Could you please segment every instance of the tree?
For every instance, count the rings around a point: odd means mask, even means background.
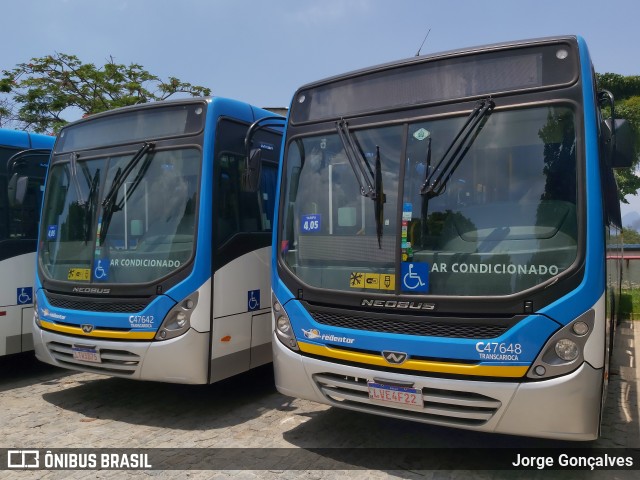
[[[0,99],[0,126],[10,126],[38,132],[56,133],[68,122],[67,118],[70,113],[89,115],[119,107],[166,99],[179,93],[195,96],[210,95],[210,89],[181,81],[175,77],[170,77],[165,81],[147,71],[139,64],[124,65],[116,63],[112,56],[100,69],[91,63],[84,63],[74,55],[57,53],[41,58],[33,58],[27,63],[21,63],[11,70],[3,70],[0,80],[0,94],[4,94],[5,98]]]
[[[605,89],[613,93],[615,100],[615,114],[616,118],[623,118],[628,120],[635,133],[635,143],[636,161],[631,169],[620,169],[616,170],[616,178],[618,183],[620,200],[625,203],[629,203],[624,198],[625,195],[632,195],[636,193],[640,187],[640,178],[636,173],[638,165],[638,154],[640,151],[640,76],[624,76],[612,73],[607,73],[603,74],[597,74],[598,88]]]
[[[627,244],[640,244],[640,233],[635,230],[631,228],[623,227],[622,230],[622,240],[618,237],[612,237],[610,240],[611,243],[616,244],[622,243]]]

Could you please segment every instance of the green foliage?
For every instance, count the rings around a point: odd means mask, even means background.
[[[637,313],[639,310],[636,308],[634,311],[634,302],[637,308],[637,303],[638,295],[634,295],[634,290],[624,290],[620,297],[619,304],[621,317],[625,319],[633,318],[632,316],[635,310]]]
[[[616,118],[624,118],[628,120],[635,133],[635,143],[636,161],[633,168],[627,169],[616,169],[615,174],[620,194],[620,198],[623,203],[628,203],[624,198],[625,195],[635,194],[640,188],[640,178],[636,173],[638,166],[638,156],[640,152],[640,93],[636,96],[616,100],[615,110],[616,108]]]
[[[638,166],[638,158],[640,155],[640,76],[627,76],[611,73],[605,73],[603,74],[596,74],[599,89],[604,89],[609,91],[614,95],[615,101],[615,114],[616,118],[623,118],[628,120],[635,133],[635,143],[636,161],[632,169],[617,169],[615,174],[619,190],[619,195],[621,202],[628,203],[623,196],[636,194],[640,186],[640,178],[636,173]],[[604,114],[610,115],[607,108]]]
[[[607,90],[613,93],[615,99],[618,101],[636,96],[640,96],[640,76],[625,76],[613,73],[605,73],[603,74],[596,74],[596,76],[599,88]]]
[[[620,311],[622,319],[636,320],[640,320],[640,290],[635,283],[631,283],[625,288],[624,286],[620,298]]]
[[[625,227],[623,227],[622,232],[622,237],[625,244],[640,244],[640,233],[635,230]]]
[[[99,68],[90,63],[85,64],[74,55],[57,53],[41,58],[33,58],[27,63],[21,63],[11,70],[3,70],[0,80],[0,92],[10,98],[0,100],[0,123],[12,122],[21,128],[38,132],[55,133],[68,122],[64,116],[74,109],[80,110],[85,116],[115,108],[153,101],[163,100],[179,93],[195,96],[205,96],[211,93],[209,88],[193,85],[172,77],[165,81],[147,71],[139,64],[124,65],[115,63],[112,56],[106,64]]]

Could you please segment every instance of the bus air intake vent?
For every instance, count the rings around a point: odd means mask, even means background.
[[[100,349],[100,363],[78,360],[74,358],[72,344],[55,341],[47,343],[47,349],[51,355],[61,367],[88,372],[103,374],[114,376],[128,377],[134,374],[138,368],[140,363],[140,356],[127,350],[117,349]]]
[[[441,323],[426,321],[413,321],[403,320],[396,317],[392,320],[387,318],[379,318],[344,315],[331,312],[316,311],[310,313],[313,319],[320,324],[337,327],[359,330],[372,331],[386,333],[422,336],[480,339],[495,338],[503,334],[509,327],[505,325],[500,325],[449,323]]]
[[[134,313],[141,312],[148,305],[145,303],[118,303],[110,302],[98,303],[93,300],[89,301],[71,300],[47,295],[47,299],[51,305],[58,308],[73,310],[119,313]]]
[[[422,388],[422,395],[424,404],[421,410],[408,410],[401,407],[382,406],[371,401],[368,392],[368,387],[366,379],[345,376],[328,373],[313,374],[313,380],[328,402],[335,406],[363,412],[388,416],[444,426],[467,427],[481,426],[490,420],[502,406],[502,401],[473,392],[427,388]]]

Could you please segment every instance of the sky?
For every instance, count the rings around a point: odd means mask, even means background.
[[[479,45],[556,35],[577,34],[586,39],[597,72],[640,76],[639,34],[640,0],[206,0],[3,0],[3,47],[0,53],[0,70],[10,69],[19,63],[57,52],[79,56],[81,61],[101,66],[111,57],[119,64],[136,63],[163,79],[174,76],[186,82],[211,88],[213,95],[235,98],[263,107],[288,107],[295,90],[306,83],[360,68],[414,56],[429,31],[421,53],[426,54]],[[623,215],[633,210],[640,212],[640,198],[633,197],[631,206],[623,206]]]

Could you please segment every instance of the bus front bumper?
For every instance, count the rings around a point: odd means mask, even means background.
[[[497,381],[439,378],[389,372],[330,362],[301,355],[284,346],[274,334],[272,340],[276,387],[281,394],[348,409],[402,419],[444,426],[496,433],[577,441],[595,440],[598,435],[603,373],[602,369],[595,369],[586,363],[570,374],[552,379],[534,382]],[[422,389],[424,404],[422,408],[407,408],[369,399],[368,384],[373,378],[412,384],[415,389]]]
[[[152,341],[123,341],[99,339],[90,337],[82,338],[43,330],[33,322],[34,345],[36,356],[42,362],[64,368],[125,378],[187,384],[203,384],[208,382],[208,361],[209,335],[190,329],[184,335],[168,340],[156,342]],[[74,358],[74,347],[87,348],[97,351],[94,361],[81,360]]]

